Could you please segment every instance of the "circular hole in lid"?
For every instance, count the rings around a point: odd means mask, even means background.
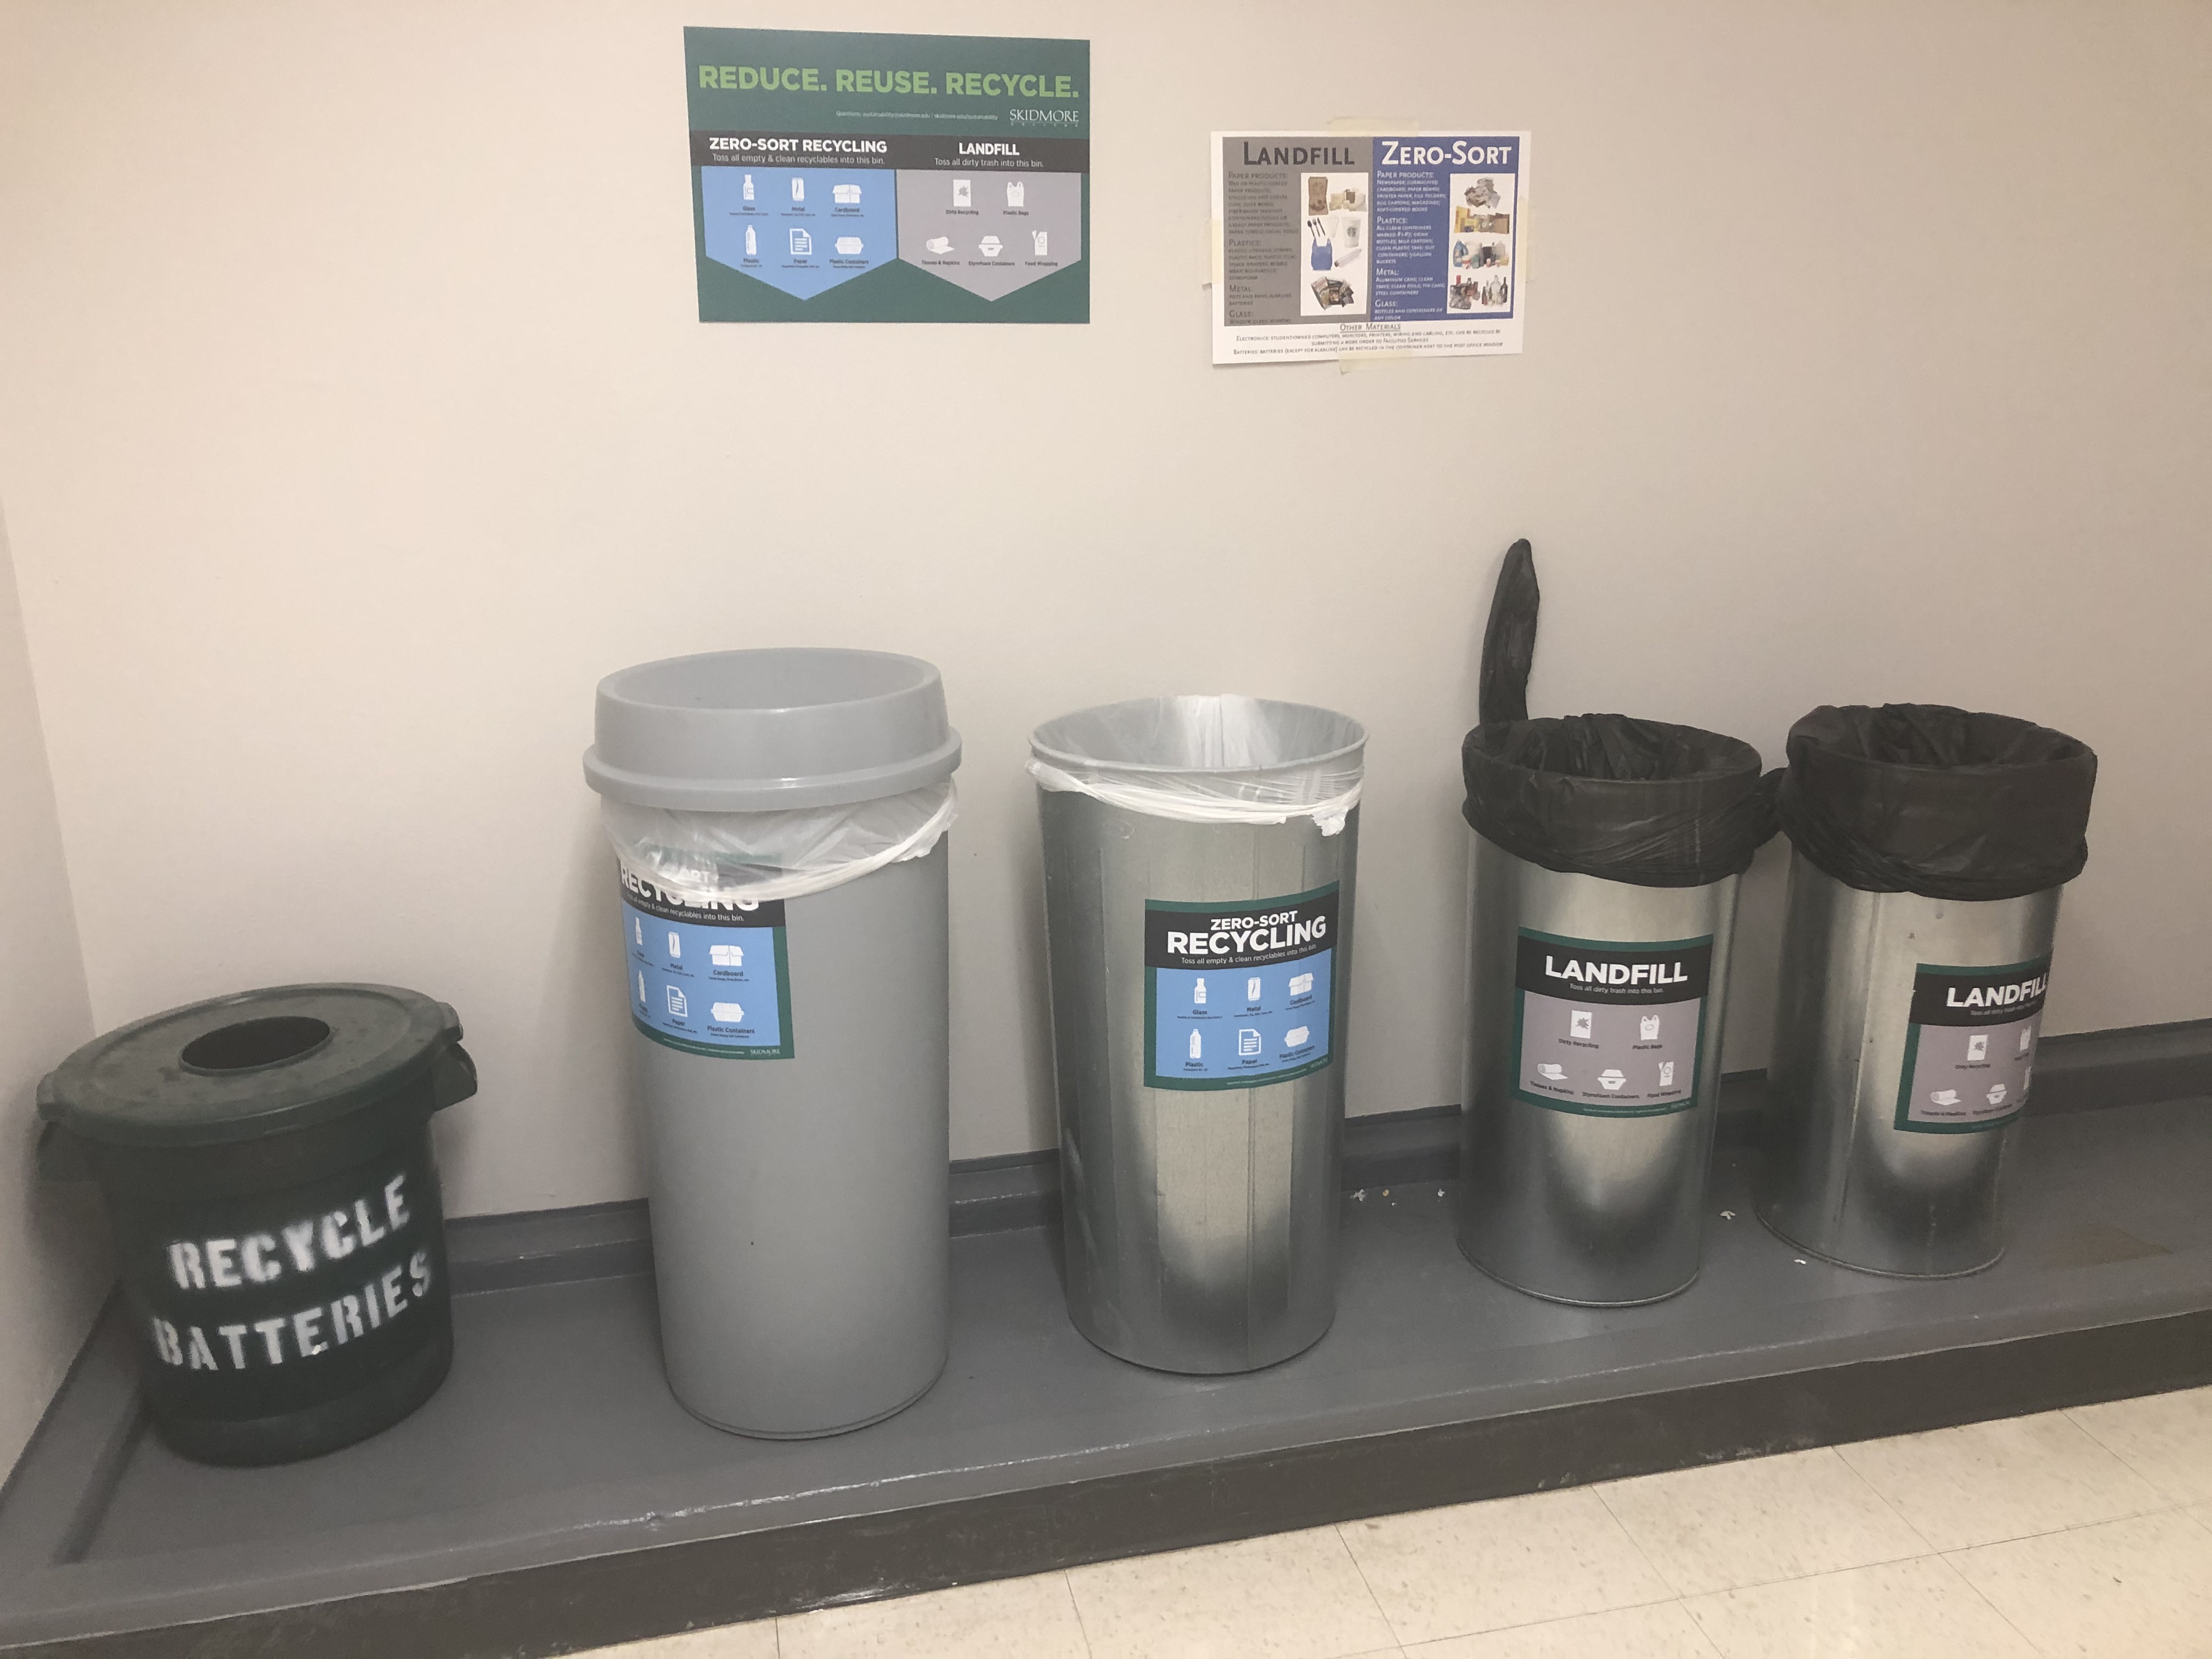
[[[331,1028],[321,1020],[307,1016],[272,1016],[232,1024],[205,1033],[184,1047],[181,1061],[188,1070],[211,1073],[231,1073],[256,1069],[295,1060],[321,1047],[331,1036]]]

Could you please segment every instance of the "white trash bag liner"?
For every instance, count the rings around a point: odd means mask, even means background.
[[[1339,834],[1360,797],[1366,733],[1358,721],[1322,708],[1230,695],[1147,698],[1080,711],[1048,722],[1033,733],[1030,773],[1045,790],[1079,793],[1130,811],[1188,823],[1279,824],[1310,816],[1327,836]]]
[[[625,870],[680,896],[741,898],[757,902],[802,896],[840,885],[890,865],[928,855],[957,816],[957,793],[950,778],[904,793],[844,805],[770,811],[711,812],[645,806],[603,797],[603,823]]]

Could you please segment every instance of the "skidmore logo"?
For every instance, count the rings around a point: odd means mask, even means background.
[[[1015,125],[1053,125],[1073,126],[1081,120],[1080,112],[1075,109],[1035,107],[1009,109],[1009,121]]]

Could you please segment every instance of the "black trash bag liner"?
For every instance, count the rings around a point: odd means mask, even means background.
[[[2098,763],[2094,750],[2070,736],[2022,720],[1939,705],[1817,708],[1793,726],[1787,742],[1788,765],[1779,801],[1783,825],[1795,846],[1816,868],[1851,887],[1869,891],[1907,891],[1945,900],[1989,901],[2015,897],[2064,884],[2083,869],[2087,854],[2085,836]]]
[[[1462,751],[1468,795],[1462,815],[1475,830],[1510,854],[1546,868],[1652,887],[1700,887],[1743,872],[1776,828],[1771,785],[1761,775],[1760,757],[1748,743],[1700,729],[1605,713],[1483,724],[1468,732]]]
[[[1700,729],[1603,713],[1534,720],[1527,717],[1526,685],[1533,661],[1540,594],[1529,542],[1514,543],[1499,572],[1486,633],[1480,683],[1480,724],[1468,732],[1462,747],[1466,819],[1476,831],[1511,854],[1546,868],[1652,887],[1699,887],[1741,872],[1776,830],[1773,779],[1761,779],[1759,755],[1747,743]]]

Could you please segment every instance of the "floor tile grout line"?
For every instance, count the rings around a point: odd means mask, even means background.
[[[2061,1656],[2053,1656],[2030,1632],[2021,1627],[1950,1559],[1948,1553],[1937,1557],[1946,1569],[1982,1603],[1992,1611],[2005,1627],[2013,1631],[2031,1651],[2047,1659],[2061,1659]]]
[[[1673,1604],[1681,1609],[1683,1615],[1713,1659],[1728,1659],[1717,1641],[1688,1605],[1688,1598],[1677,1596]]]
[[[1606,1497],[1606,1487],[1619,1483],[1613,1482],[1593,1483],[1591,1489],[1606,1513],[1652,1573],[1655,1579],[1668,1589],[1672,1599],[1682,1601],[1686,1594],[1659,1565],[1619,1513],[1613,1510]]]
[[[1087,1626],[1082,1615],[1079,1601],[1076,1595],[1072,1574],[1066,1568],[1056,1570],[1076,1620],[1086,1659],[1095,1659],[1095,1651],[1088,1634]]]
[[[2124,1453],[2105,1439],[2090,1423],[2084,1420],[2080,1413],[2089,1408],[2081,1407],[2061,1407],[2064,1415],[2079,1429],[2162,1497],[2168,1496],[2169,1490],[2152,1470],[2142,1467]],[[2096,1402],[2104,1405],[2128,1405],[2142,1400],[2164,1397],[2162,1394],[2125,1397],[2118,1401]],[[2197,1500],[2180,1498],[2172,1500],[2171,1507],[2182,1508]],[[2174,1394],[2197,1392],[2190,1389],[2164,1391]]]
[[[1837,1462],[1879,1504],[1896,1518],[1909,1535],[1919,1540],[1923,1547],[1923,1554],[1940,1554],[1938,1547],[1917,1528],[1897,1505],[1893,1503],[1832,1445],[1825,1449],[1835,1456]]]
[[[1365,1575],[1364,1569],[1344,1530],[1346,1522],[1331,1523],[1330,1529],[1353,1566],[1356,1574],[1390,1638],[1392,1645],[1402,1651],[1406,1645],[1405,1639],[1397,1632],[1395,1622],[1381,1602],[1379,1595]]]

